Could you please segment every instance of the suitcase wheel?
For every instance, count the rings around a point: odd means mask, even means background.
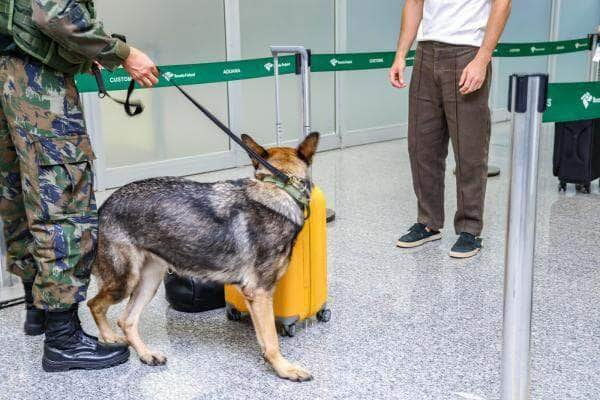
[[[289,325],[283,324],[281,326],[281,332],[282,336],[294,337],[296,333],[296,325],[297,324],[293,323]]]
[[[241,319],[241,312],[234,308],[227,307],[226,312],[227,319],[231,321],[240,321]]]
[[[323,322],[325,323],[330,321],[331,317],[331,310],[329,309],[323,309],[318,312],[317,311],[316,317],[319,322]]]
[[[588,182],[588,184],[582,184],[584,185],[578,184],[576,185],[576,189],[579,193],[580,192],[588,194],[591,192],[591,186]]]
[[[560,181],[559,186],[559,192],[566,192],[567,187],[567,183],[563,181]]]

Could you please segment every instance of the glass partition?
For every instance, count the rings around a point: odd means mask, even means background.
[[[334,53],[334,0],[305,0],[299,1],[277,0],[240,1],[241,41],[242,58],[270,57],[269,45],[304,45],[315,53]],[[242,81],[242,124],[244,131],[252,135],[260,142],[266,144],[275,143],[275,113],[274,80],[269,78]],[[334,75],[330,73],[313,73],[311,77],[312,113],[312,127],[325,135],[335,133],[335,90]],[[299,78],[294,75],[281,76],[281,107],[285,141],[299,138],[301,124],[300,115]]]
[[[565,40],[583,37],[590,33],[595,32],[600,23],[600,0],[579,0],[575,8],[571,2],[561,2],[558,32],[558,40]],[[584,81],[588,79],[587,74],[589,52],[581,52],[579,53],[567,54],[558,56],[556,62],[556,71],[555,76],[550,79],[556,82]]]
[[[501,42],[542,42],[549,41],[551,17],[551,1],[545,0],[528,0],[526,1],[513,1],[511,14],[504,33],[501,38]],[[508,96],[508,80],[510,75],[514,73],[544,73],[548,71],[548,56],[538,57],[508,58],[499,58],[497,76],[498,81],[494,104],[496,109],[506,109]]]
[[[101,122],[107,168],[229,151],[229,140],[209,121],[201,115],[172,88],[141,90],[135,94],[145,103],[146,111],[141,115],[131,119],[123,113],[122,108],[107,99],[101,102]],[[125,34],[130,44],[146,52],[159,64],[177,64],[222,61],[226,58],[224,7],[222,0],[179,0],[175,3],[158,0],[131,0],[126,2],[114,0],[96,1],[99,14],[108,30]],[[188,87],[190,92],[226,122],[228,115],[227,85],[223,83]],[[115,92],[115,96],[124,97],[124,93]]]
[[[226,59],[227,39],[234,50],[238,48],[237,37],[226,38],[226,24],[236,36],[239,10],[241,59],[269,57],[269,45],[305,45],[315,53],[395,51],[404,0],[380,0],[373,2],[358,0],[337,1],[333,0],[179,0],[176,4],[157,0],[132,0],[125,2],[103,0],[97,2],[98,13],[110,31],[126,34],[131,44],[147,52],[160,64],[177,64],[222,61]],[[197,172],[233,166],[232,148],[228,139],[172,89],[139,90],[136,95],[144,101],[147,112],[135,118],[126,117],[121,108],[108,100],[102,100],[95,134],[103,139],[102,157],[108,170],[121,174],[123,167],[136,169],[138,176],[148,163],[167,167],[164,173],[193,173],[190,163],[195,165],[196,158],[211,159],[211,163],[197,168]],[[408,90],[396,90],[389,85],[387,68],[378,70],[312,74],[312,126],[326,137],[321,149],[337,147],[336,122],[340,124],[349,145],[400,137],[405,134],[408,111]],[[239,131],[251,134],[261,143],[268,145],[275,143],[274,79],[269,78],[241,81],[233,87],[230,99],[226,83],[192,86],[187,89],[227,123],[230,111]],[[501,42],[548,41],[550,32],[552,2],[545,0],[529,0],[525,2],[513,2],[511,16]],[[576,8],[568,1],[560,1],[558,39],[569,39],[583,36],[600,23],[600,3],[596,0],[581,0]],[[506,109],[509,74],[517,72],[544,72],[548,70],[548,57],[498,58],[491,106],[495,109]],[[281,79],[281,102],[285,141],[296,140],[300,131],[299,78],[288,74]],[[581,80],[585,78],[587,53],[556,56],[556,74],[551,78],[555,81]],[[177,162],[188,163],[185,169],[171,169]],[[232,20],[226,20],[225,4],[231,5],[228,15]],[[408,67],[405,78],[409,80],[411,71]],[[124,93],[114,95],[124,97]]]
[[[341,111],[344,131],[355,131],[392,126],[407,122],[408,104],[408,89],[401,90],[395,89],[389,84],[387,68],[367,71],[354,71],[340,73],[343,97]],[[394,0],[379,0],[376,7],[372,3],[359,0],[347,0],[347,12],[346,52],[395,51],[401,23],[401,17],[404,1]],[[405,75],[408,81],[410,77],[411,68],[408,68]]]

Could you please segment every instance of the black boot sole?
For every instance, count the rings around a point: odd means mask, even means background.
[[[86,361],[87,362],[79,361],[66,361],[68,362],[55,361],[43,358],[42,362],[42,366],[45,372],[62,372],[75,369],[84,370],[96,370],[110,368],[124,363],[128,361],[131,353],[128,351],[121,356],[115,358],[108,363],[102,362],[103,363],[97,362],[97,363]]]
[[[30,336],[37,336],[41,335],[46,332],[45,331],[44,327],[42,325],[36,326],[31,326],[25,325],[24,327],[24,331],[25,335]]]

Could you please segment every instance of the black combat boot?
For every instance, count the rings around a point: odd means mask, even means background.
[[[44,333],[44,327],[46,312],[43,310],[37,309],[33,304],[33,297],[32,290],[33,282],[23,282],[25,294],[26,316],[24,324],[24,330],[25,334],[31,336],[35,336],[40,335]]]
[[[57,312],[53,311],[47,313],[45,329],[45,340],[44,353],[42,362],[43,368],[46,372],[55,372],[73,369],[100,369],[107,368],[121,364],[127,361],[130,354],[128,346],[107,344],[99,342],[97,338],[84,332],[81,327],[77,312],[78,306],[74,305],[70,310]]]

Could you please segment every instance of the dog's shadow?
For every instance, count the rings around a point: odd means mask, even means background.
[[[254,355],[256,351],[256,339],[253,327],[249,318],[244,318],[240,321],[229,321],[226,317],[225,308],[199,313],[186,313],[177,311],[168,306],[165,313],[167,337],[172,348],[178,350],[187,351],[191,348],[204,348],[227,353],[232,352],[239,354],[244,353],[250,355]]]

